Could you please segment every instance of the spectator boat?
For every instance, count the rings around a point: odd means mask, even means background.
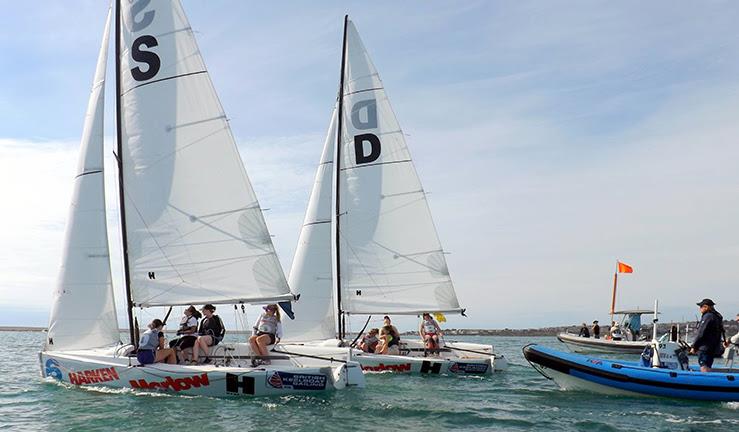
[[[572,351],[578,353],[602,353],[625,354],[640,354],[646,347],[650,345],[651,341],[644,339],[639,340],[639,333],[641,329],[641,316],[652,312],[648,310],[632,309],[634,310],[613,311],[613,315],[622,317],[619,326],[623,339],[619,340],[614,340],[610,334],[601,338],[587,337],[582,337],[572,333],[562,332],[557,335],[557,339],[566,345]]]
[[[328,131],[290,274],[290,285],[301,292],[300,312],[295,321],[285,322],[286,338],[275,350],[294,355],[343,358],[347,354],[342,347],[355,345],[348,335],[347,327],[350,316],[417,315],[424,313],[462,313],[449,273],[445,257],[432,219],[425,192],[415,169],[402,131],[391,107],[383,85],[352,21],[345,17],[339,93]],[[507,368],[507,360],[489,345],[446,341],[437,354],[429,355],[421,341],[401,338],[400,355],[382,355],[355,350],[353,356],[365,371],[454,375],[465,374],[487,374]]]
[[[250,367],[250,350],[247,343],[220,343],[210,352],[211,365],[139,364],[134,355],[138,325],[137,312],[152,308],[205,303],[221,304],[278,303],[289,313],[294,299],[280,265],[260,208],[239,155],[226,118],[179,0],[116,1],[115,39],[118,182],[126,298],[130,343],[122,343],[116,315],[107,236],[103,166],[103,114],[106,60],[112,8],[108,15],[83,132],[79,162],[65,240],[63,263],[56,289],[46,343],[39,355],[42,376],[74,385],[97,386],[221,397],[277,395],[326,391],[365,385],[360,366],[349,358],[332,361],[283,355],[272,356],[270,366]]]
[[[710,372],[700,372],[699,366],[689,366],[689,359],[686,352],[687,345],[678,341],[676,335],[669,341],[657,342],[655,330],[650,346],[643,352],[641,362],[632,362],[607,359],[558,351],[549,347],[533,344],[528,345],[523,348],[524,357],[535,369],[548,379],[553,380],[562,390],[589,391],[607,395],[656,396],[713,401],[739,401],[739,370],[732,368],[717,368]]]
[[[609,395],[644,395],[715,401],[739,401],[739,369],[716,369],[712,372],[702,373],[696,365],[684,370],[678,368],[656,367],[638,362],[612,360],[564,352],[540,345],[527,345],[523,350],[524,355],[534,368],[547,378],[552,380],[563,390],[587,391]],[[662,348],[663,352],[669,349],[675,350],[676,344],[670,344]]]

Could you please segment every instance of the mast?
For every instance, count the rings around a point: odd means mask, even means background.
[[[122,20],[121,13],[121,0],[116,0],[115,29],[115,63],[116,75],[115,79],[116,89],[116,106],[117,152],[118,174],[119,198],[119,209],[120,213],[124,275],[129,332],[132,345],[137,346],[138,342],[135,335],[135,330],[133,312],[134,306],[131,291],[128,252],[128,247],[125,212],[124,189],[124,181],[122,157],[122,131],[121,96],[122,92],[121,85],[121,66],[120,62],[121,48],[121,35],[122,31],[121,24]]]
[[[335,160],[334,166],[335,178],[335,249],[335,271],[338,329],[338,338],[343,341],[346,331],[346,324],[341,303],[341,284],[340,261],[340,196],[339,192],[340,180],[340,163],[342,140],[343,112],[343,103],[344,83],[347,43],[348,13],[344,19],[342,50],[340,73],[340,85],[338,97],[338,117]]]
[[[611,326],[613,323],[615,309],[616,297],[617,283],[618,267],[615,273],[614,271],[614,278],[612,296],[612,303],[610,311],[611,321]]]

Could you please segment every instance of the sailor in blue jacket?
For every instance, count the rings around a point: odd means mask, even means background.
[[[707,298],[696,304],[700,307],[702,315],[696,336],[690,350],[692,354],[697,353],[701,372],[710,372],[715,357],[721,356],[723,352],[722,339],[723,341],[723,317],[714,308],[715,303],[710,299]]]

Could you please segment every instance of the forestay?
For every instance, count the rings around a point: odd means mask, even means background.
[[[302,341],[329,339],[336,336],[336,319],[333,295],[332,221],[333,159],[337,129],[337,113],[334,109],[325,143],[312,190],[289,277],[289,285],[300,289],[301,299],[295,306],[297,313],[294,321],[285,321],[285,340]]]
[[[258,202],[239,155],[224,112],[215,92],[187,19],[179,1],[161,0],[122,1],[121,91],[123,188],[132,301],[138,306],[275,301],[292,298]]]
[[[417,313],[428,311],[461,311],[448,271],[446,262],[428,206],[426,196],[414,167],[402,132],[393,112],[379,76],[353,24],[349,20],[347,32],[346,72],[343,93],[343,112],[339,169],[339,200],[340,267],[343,311],[350,314]]]
[[[67,350],[95,348],[113,345],[120,341],[112,288],[106,220],[103,165],[104,121],[104,94],[107,53],[111,18],[109,12],[102,41],[91,93],[88,104],[81,142],[80,156],[66,230],[62,262],[51,311],[46,350]]]

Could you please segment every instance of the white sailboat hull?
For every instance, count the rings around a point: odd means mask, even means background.
[[[309,360],[298,360],[287,357],[272,360],[272,364],[256,367],[249,366],[250,359],[233,352],[242,352],[246,344],[234,344],[232,354],[233,359],[221,359],[207,365],[171,365],[162,363],[140,366],[135,357],[117,356],[114,350],[89,350],[58,352],[43,351],[39,353],[42,378],[50,377],[68,384],[83,386],[97,386],[144,391],[165,392],[196,396],[225,397],[253,397],[313,393],[340,390],[350,387],[364,387],[364,378],[358,363],[352,362]]]
[[[472,375],[490,375],[507,369],[508,363],[504,356],[494,353],[491,345],[455,342],[445,344],[445,350],[438,355],[432,355],[424,356],[423,346],[420,341],[401,341],[401,355],[387,355],[366,353],[359,350],[352,350],[352,360],[360,364],[363,373],[395,373],[413,375],[434,375],[449,376]],[[346,348],[338,347],[339,341],[335,340],[309,342],[300,344],[281,344],[275,347],[275,352],[287,352],[296,357],[303,355],[328,358],[335,358],[346,359],[347,353]]]
[[[640,354],[650,343],[650,341],[627,341],[623,340],[619,341],[591,338],[580,337],[576,335],[567,333],[559,333],[557,336],[558,340],[568,346],[571,351],[578,353],[604,353],[627,354]]]

